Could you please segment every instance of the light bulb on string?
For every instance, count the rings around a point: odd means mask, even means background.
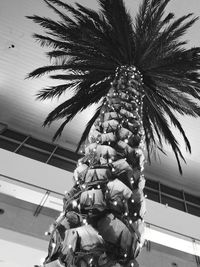
[[[114,201],[113,205],[114,204],[116,207],[117,205],[117,201]]]
[[[41,258],[40,261],[40,266],[44,266],[45,260],[45,258]]]
[[[73,208],[75,208],[79,205],[78,204],[76,200],[73,200],[72,203]]]
[[[82,188],[85,189],[86,187],[85,183],[84,185],[83,183]]]
[[[83,224],[87,225],[88,224],[86,219],[83,219]]]
[[[51,245],[53,249],[56,247],[56,243],[52,243]]]
[[[89,261],[89,266],[93,266],[93,259],[92,257]]]

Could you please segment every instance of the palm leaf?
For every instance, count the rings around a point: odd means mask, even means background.
[[[133,65],[139,70],[143,77],[144,104],[143,109],[143,123],[145,127],[146,144],[149,157],[153,147],[157,147],[162,150],[163,139],[171,146],[177,160],[180,172],[181,168],[180,161],[183,157],[176,139],[171,131],[170,122],[179,130],[189,151],[191,150],[188,139],[174,111],[182,115],[188,115],[196,117],[200,117],[200,108],[197,102],[200,98],[200,47],[185,49],[186,40],[182,38],[187,30],[198,20],[193,14],[187,14],[176,19],[172,12],[165,14],[167,5],[171,0],[143,0],[134,19],[130,15],[122,0],[98,0],[100,8],[96,11],[79,4],[70,5],[60,0],[43,0],[58,16],[58,21],[36,15],[27,17],[44,28],[45,34],[34,34],[34,38],[38,41],[41,46],[45,46],[51,49],[46,55],[53,61],[51,65],[38,68],[30,73],[28,77],[33,78],[49,74],[52,79],[64,80],[63,84],[42,89],[37,95],[39,99],[58,97],[67,90],[74,86],[74,96],[61,104],[47,116],[44,124],[48,125],[56,119],[65,119],[54,137],[59,137],[67,123],[77,114],[91,105],[104,99],[110,87],[110,82],[114,79],[116,69],[123,65],[127,66]],[[84,140],[101,107],[101,102],[98,109],[88,124],[81,140]]]

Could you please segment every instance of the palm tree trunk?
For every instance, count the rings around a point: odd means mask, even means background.
[[[145,183],[143,172],[144,166],[144,133],[142,121],[142,92],[140,92],[142,80],[140,73],[133,67],[122,67],[116,71],[116,77],[112,83],[99,117],[94,124],[88,139],[88,143],[85,147],[85,155],[79,160],[78,165],[74,172],[74,178],[76,183],[73,189],[66,194],[64,209],[64,215],[62,219],[67,217],[72,210],[81,216],[80,223],[74,225],[80,239],[86,241],[85,245],[80,248],[74,247],[74,253],[83,253],[82,257],[77,257],[75,261],[77,266],[84,266],[81,261],[87,262],[87,266],[92,266],[89,261],[93,261],[99,262],[100,258],[104,254],[97,252],[96,247],[102,246],[104,253],[106,253],[106,265],[101,265],[107,267],[110,260],[114,264],[119,262],[123,265],[134,260],[137,256],[143,244],[145,204],[143,191]],[[83,234],[81,229],[89,225],[96,229],[103,238],[102,242],[89,232]],[[63,240],[65,247],[72,243],[66,235]],[[69,255],[67,260],[62,258],[62,261],[69,265]],[[68,255],[69,251],[62,250],[62,255]],[[91,243],[93,247],[88,250],[86,248]],[[85,255],[82,251],[88,251]],[[107,245],[102,245],[105,241]],[[95,242],[99,243],[94,246]],[[98,262],[97,266],[101,266]]]

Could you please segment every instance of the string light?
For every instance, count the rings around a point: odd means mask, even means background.
[[[85,219],[83,219],[83,224],[87,225],[87,220]]]
[[[132,224],[132,220],[129,220],[129,224]]]
[[[53,249],[56,247],[56,243],[52,243],[51,245]]]
[[[92,266],[93,259],[92,257],[89,261],[89,265]]]
[[[143,244],[142,246],[142,243],[139,243],[139,247],[142,248]]]
[[[40,261],[40,265],[43,266],[44,266],[45,260],[45,258],[41,258]]]
[[[73,200],[72,203],[73,208],[77,207],[78,204],[76,200]]]

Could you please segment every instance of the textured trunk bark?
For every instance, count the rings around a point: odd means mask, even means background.
[[[50,252],[46,262],[59,258],[61,262],[67,266],[110,266],[135,266],[134,260],[137,256],[143,244],[145,204],[145,200],[143,192],[145,181],[143,173],[145,159],[144,156],[144,131],[142,121],[142,92],[141,90],[142,78],[139,72],[133,67],[128,67],[124,66],[116,71],[116,76],[107,95],[105,103],[101,110],[101,114],[94,124],[88,139],[88,143],[85,147],[84,156],[79,160],[78,165],[74,172],[75,185],[73,189],[67,193],[64,202],[64,212],[57,221],[56,226],[52,234],[52,239],[55,246],[50,245]]]

